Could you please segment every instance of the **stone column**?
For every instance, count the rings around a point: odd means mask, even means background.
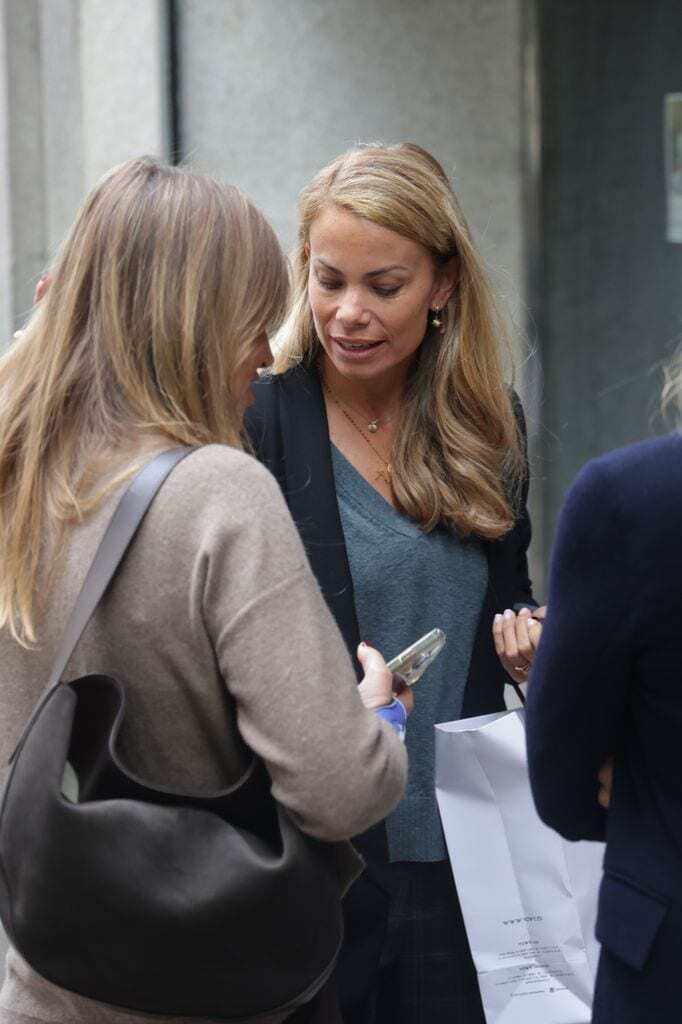
[[[0,89],[0,225],[8,229],[0,231],[0,345],[4,344],[29,311],[35,282],[53,256],[86,191],[109,168],[133,156],[147,154],[167,157],[169,148],[168,57],[167,2],[161,0],[2,0],[0,34],[5,56]]]

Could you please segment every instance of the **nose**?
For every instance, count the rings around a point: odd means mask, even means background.
[[[362,300],[362,296],[358,290],[349,288],[344,291],[342,295],[337,313],[337,317],[343,324],[348,326],[359,325],[365,325],[369,323],[370,315]]]

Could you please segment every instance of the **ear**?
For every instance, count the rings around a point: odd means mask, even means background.
[[[456,260],[452,259],[442,266],[437,268],[434,286],[431,294],[430,307],[436,309],[442,309],[447,303],[451,297],[456,287],[458,274]]]

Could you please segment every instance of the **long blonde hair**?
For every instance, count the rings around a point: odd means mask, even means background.
[[[130,452],[147,446],[224,444],[241,447],[241,411],[233,383],[235,371],[260,332],[276,328],[284,314],[289,287],[286,266],[273,230],[249,200],[236,189],[190,171],[143,158],[127,162],[106,175],[87,196],[51,270],[51,286],[18,339],[0,361],[0,627],[8,627],[19,642],[34,643],[40,564],[66,524],[87,515],[130,471]],[[123,472],[116,477],[101,471],[119,460]]]
[[[314,362],[320,351],[308,297],[308,243],[312,223],[324,207],[333,204],[423,245],[432,255],[436,268],[448,265],[456,269],[456,284],[444,311],[444,335],[428,327],[411,375],[392,454],[392,486],[399,507],[427,531],[443,523],[461,534],[495,539],[507,533],[514,524],[516,496],[525,473],[525,460],[512,404],[511,393],[503,378],[498,345],[507,338],[484,271],[465,220],[442,167],[431,154],[413,144],[360,146],[342,155],[318,173],[300,194],[298,239],[293,261],[294,295],[292,311],[282,331],[273,371],[280,374],[300,362]]]
[[[682,430],[682,347],[679,347],[673,358],[663,367],[664,383],[661,398],[661,409],[665,418],[673,421],[674,429]]]

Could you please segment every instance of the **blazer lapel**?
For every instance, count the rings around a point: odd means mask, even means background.
[[[356,671],[361,675],[356,656],[356,649],[360,639],[353,592],[353,587],[336,494],[327,419],[322,389],[315,369],[300,366],[281,377],[280,410],[283,451],[287,453],[283,468],[285,479],[285,492],[290,511],[302,538],[313,571],[346,642]]]

